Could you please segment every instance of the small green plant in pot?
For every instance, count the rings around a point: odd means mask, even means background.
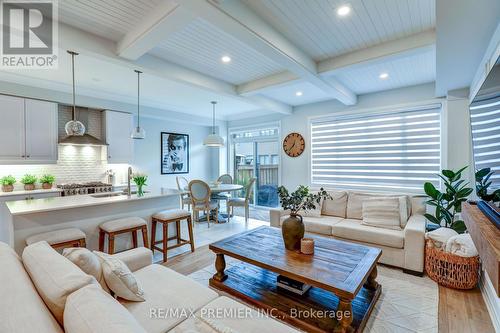
[[[14,188],[14,186],[12,186],[16,183],[16,179],[11,175],[9,175],[1,178],[0,181],[2,185],[2,191],[5,192],[12,192]]]
[[[132,177],[132,178],[134,182],[137,186],[137,195],[140,197],[144,195],[143,187],[148,185],[146,184],[148,176],[146,174],[140,173],[134,173]]]
[[[44,174],[39,180],[42,184],[42,188],[45,189],[51,189],[55,181],[55,176],[48,174]]]
[[[500,189],[496,189],[496,190],[488,194],[488,189],[493,182],[489,179],[494,173],[494,171],[491,171],[491,168],[484,168],[479,170],[475,172],[476,190],[476,194],[484,201],[496,203],[500,202]]]
[[[35,188],[35,184],[37,181],[37,177],[33,175],[27,174],[23,176],[20,182],[23,184],[24,184],[24,189],[28,191],[30,190],[34,190]]]
[[[322,187],[318,193],[311,193],[308,187],[301,184],[294,192],[290,193],[283,185],[278,188],[278,194],[283,210],[290,210],[290,216],[282,223],[282,233],[285,246],[285,249],[295,251],[300,250],[300,241],[304,236],[305,228],[303,223],[303,219],[300,213],[315,209],[325,199],[331,199],[331,197]]]
[[[426,182],[424,186],[425,193],[431,198],[425,202],[429,205],[434,207],[434,214],[424,214],[427,219],[432,222],[442,226],[444,221],[444,226],[452,229],[459,233],[464,233],[466,229],[464,221],[457,218],[461,210],[462,203],[466,201],[468,196],[473,192],[473,188],[467,187],[470,183],[465,183],[465,180],[461,180],[462,172],[468,167],[464,167],[455,172],[451,170],[442,170],[442,174],[438,175],[443,181],[443,185],[445,186],[445,192],[438,191],[432,183]]]

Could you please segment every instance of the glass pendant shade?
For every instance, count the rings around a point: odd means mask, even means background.
[[[213,106],[213,120],[212,133],[207,136],[203,142],[205,146],[210,147],[218,147],[216,148],[224,147],[224,140],[222,137],[215,133],[215,105],[218,103],[215,101],[210,102]]]
[[[131,134],[131,138],[134,139],[145,139],[146,135],[144,128],[140,128],[140,75],[142,72],[138,70],[134,70],[137,74],[137,125],[134,129]]]
[[[67,135],[76,136],[83,136],[85,133],[86,128],[82,122],[75,120],[70,120],[72,121],[68,121],[65,125],[65,131]]]
[[[135,127],[131,135],[131,138],[134,139],[145,139],[146,135],[145,130],[142,128],[138,126],[136,127]]]

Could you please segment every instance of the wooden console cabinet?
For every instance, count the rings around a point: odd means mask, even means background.
[[[500,231],[480,210],[476,205],[472,205],[466,202],[462,207],[462,217],[477,249],[481,259],[483,268],[487,273],[493,285],[498,296],[500,297]]]

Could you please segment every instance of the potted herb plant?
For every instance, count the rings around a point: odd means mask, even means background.
[[[425,217],[430,221],[441,226],[444,221],[444,226],[452,229],[459,233],[464,233],[466,229],[464,221],[460,220],[458,217],[461,210],[461,204],[466,201],[468,196],[472,193],[473,189],[468,187],[468,183],[461,179],[462,173],[467,167],[464,167],[455,172],[451,170],[442,170],[442,174],[438,175],[443,181],[445,188],[444,192],[439,191],[432,183],[426,182],[424,186],[425,193],[431,198],[425,202],[429,205],[435,207],[434,214],[424,213]]]
[[[323,189],[322,187],[318,193],[310,193],[308,186],[300,185],[294,192],[290,193],[285,187],[281,186],[278,189],[278,195],[283,209],[290,211],[290,216],[286,218],[282,225],[282,234],[286,249],[291,250],[300,250],[300,240],[304,237],[305,228],[303,223],[303,219],[300,213],[312,209],[316,209],[316,205],[320,205],[321,201],[332,197]]]
[[[148,177],[146,174],[140,173],[134,173],[132,178],[134,182],[137,186],[137,195],[140,197],[144,195],[143,186],[147,186],[146,182]]]
[[[16,179],[11,175],[9,175],[1,178],[0,181],[2,185],[2,191],[5,192],[12,192],[14,188],[14,186],[12,186],[16,183]]]
[[[496,190],[488,194],[488,189],[492,182],[490,178],[494,173],[494,171],[491,171],[491,168],[485,168],[478,170],[475,174],[476,188],[476,192],[479,197],[484,201],[496,203],[500,202],[500,189],[496,189]]]
[[[24,184],[24,189],[28,191],[36,189],[35,188],[35,184],[37,180],[37,177],[33,175],[27,174],[23,176],[20,182],[23,184]]]
[[[44,174],[39,180],[42,184],[42,188],[45,189],[51,189],[55,181],[55,176],[48,174]]]

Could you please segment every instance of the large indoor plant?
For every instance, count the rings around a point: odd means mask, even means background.
[[[476,194],[484,201],[496,203],[500,202],[500,189],[496,189],[496,190],[488,194],[488,190],[492,182],[490,178],[494,173],[494,171],[491,171],[491,168],[484,168],[479,170],[475,172],[476,190]]]
[[[461,179],[462,173],[467,167],[463,167],[457,171],[447,170],[442,170],[442,174],[438,175],[443,181],[443,184],[445,188],[444,192],[439,191],[432,183],[428,182],[424,184],[425,193],[431,198],[425,202],[429,205],[434,207],[434,214],[424,213],[425,217],[430,221],[439,225],[447,227],[452,229],[459,233],[465,232],[466,228],[464,221],[459,219],[458,215],[461,211],[461,204],[466,201],[468,196],[473,192],[472,188],[468,187],[468,183]]]
[[[14,188],[14,186],[12,186],[16,183],[16,179],[11,175],[9,175],[1,178],[0,181],[2,185],[2,191],[5,192],[12,192]]]
[[[55,176],[48,174],[44,174],[39,180],[42,184],[42,188],[45,189],[51,189],[55,181]]]
[[[310,193],[308,186],[300,185],[295,191],[290,193],[284,186],[279,186],[278,191],[279,198],[283,209],[290,211],[290,216],[285,219],[282,225],[282,234],[286,249],[291,250],[300,250],[300,240],[304,237],[305,228],[303,223],[303,219],[300,213],[312,209],[316,209],[316,206],[321,204],[322,200],[332,198],[322,187],[318,193]]]
[[[30,190],[34,190],[35,188],[35,184],[37,181],[37,177],[33,175],[27,174],[25,175],[24,175],[20,181],[23,185],[24,183],[24,189],[28,191]]]

